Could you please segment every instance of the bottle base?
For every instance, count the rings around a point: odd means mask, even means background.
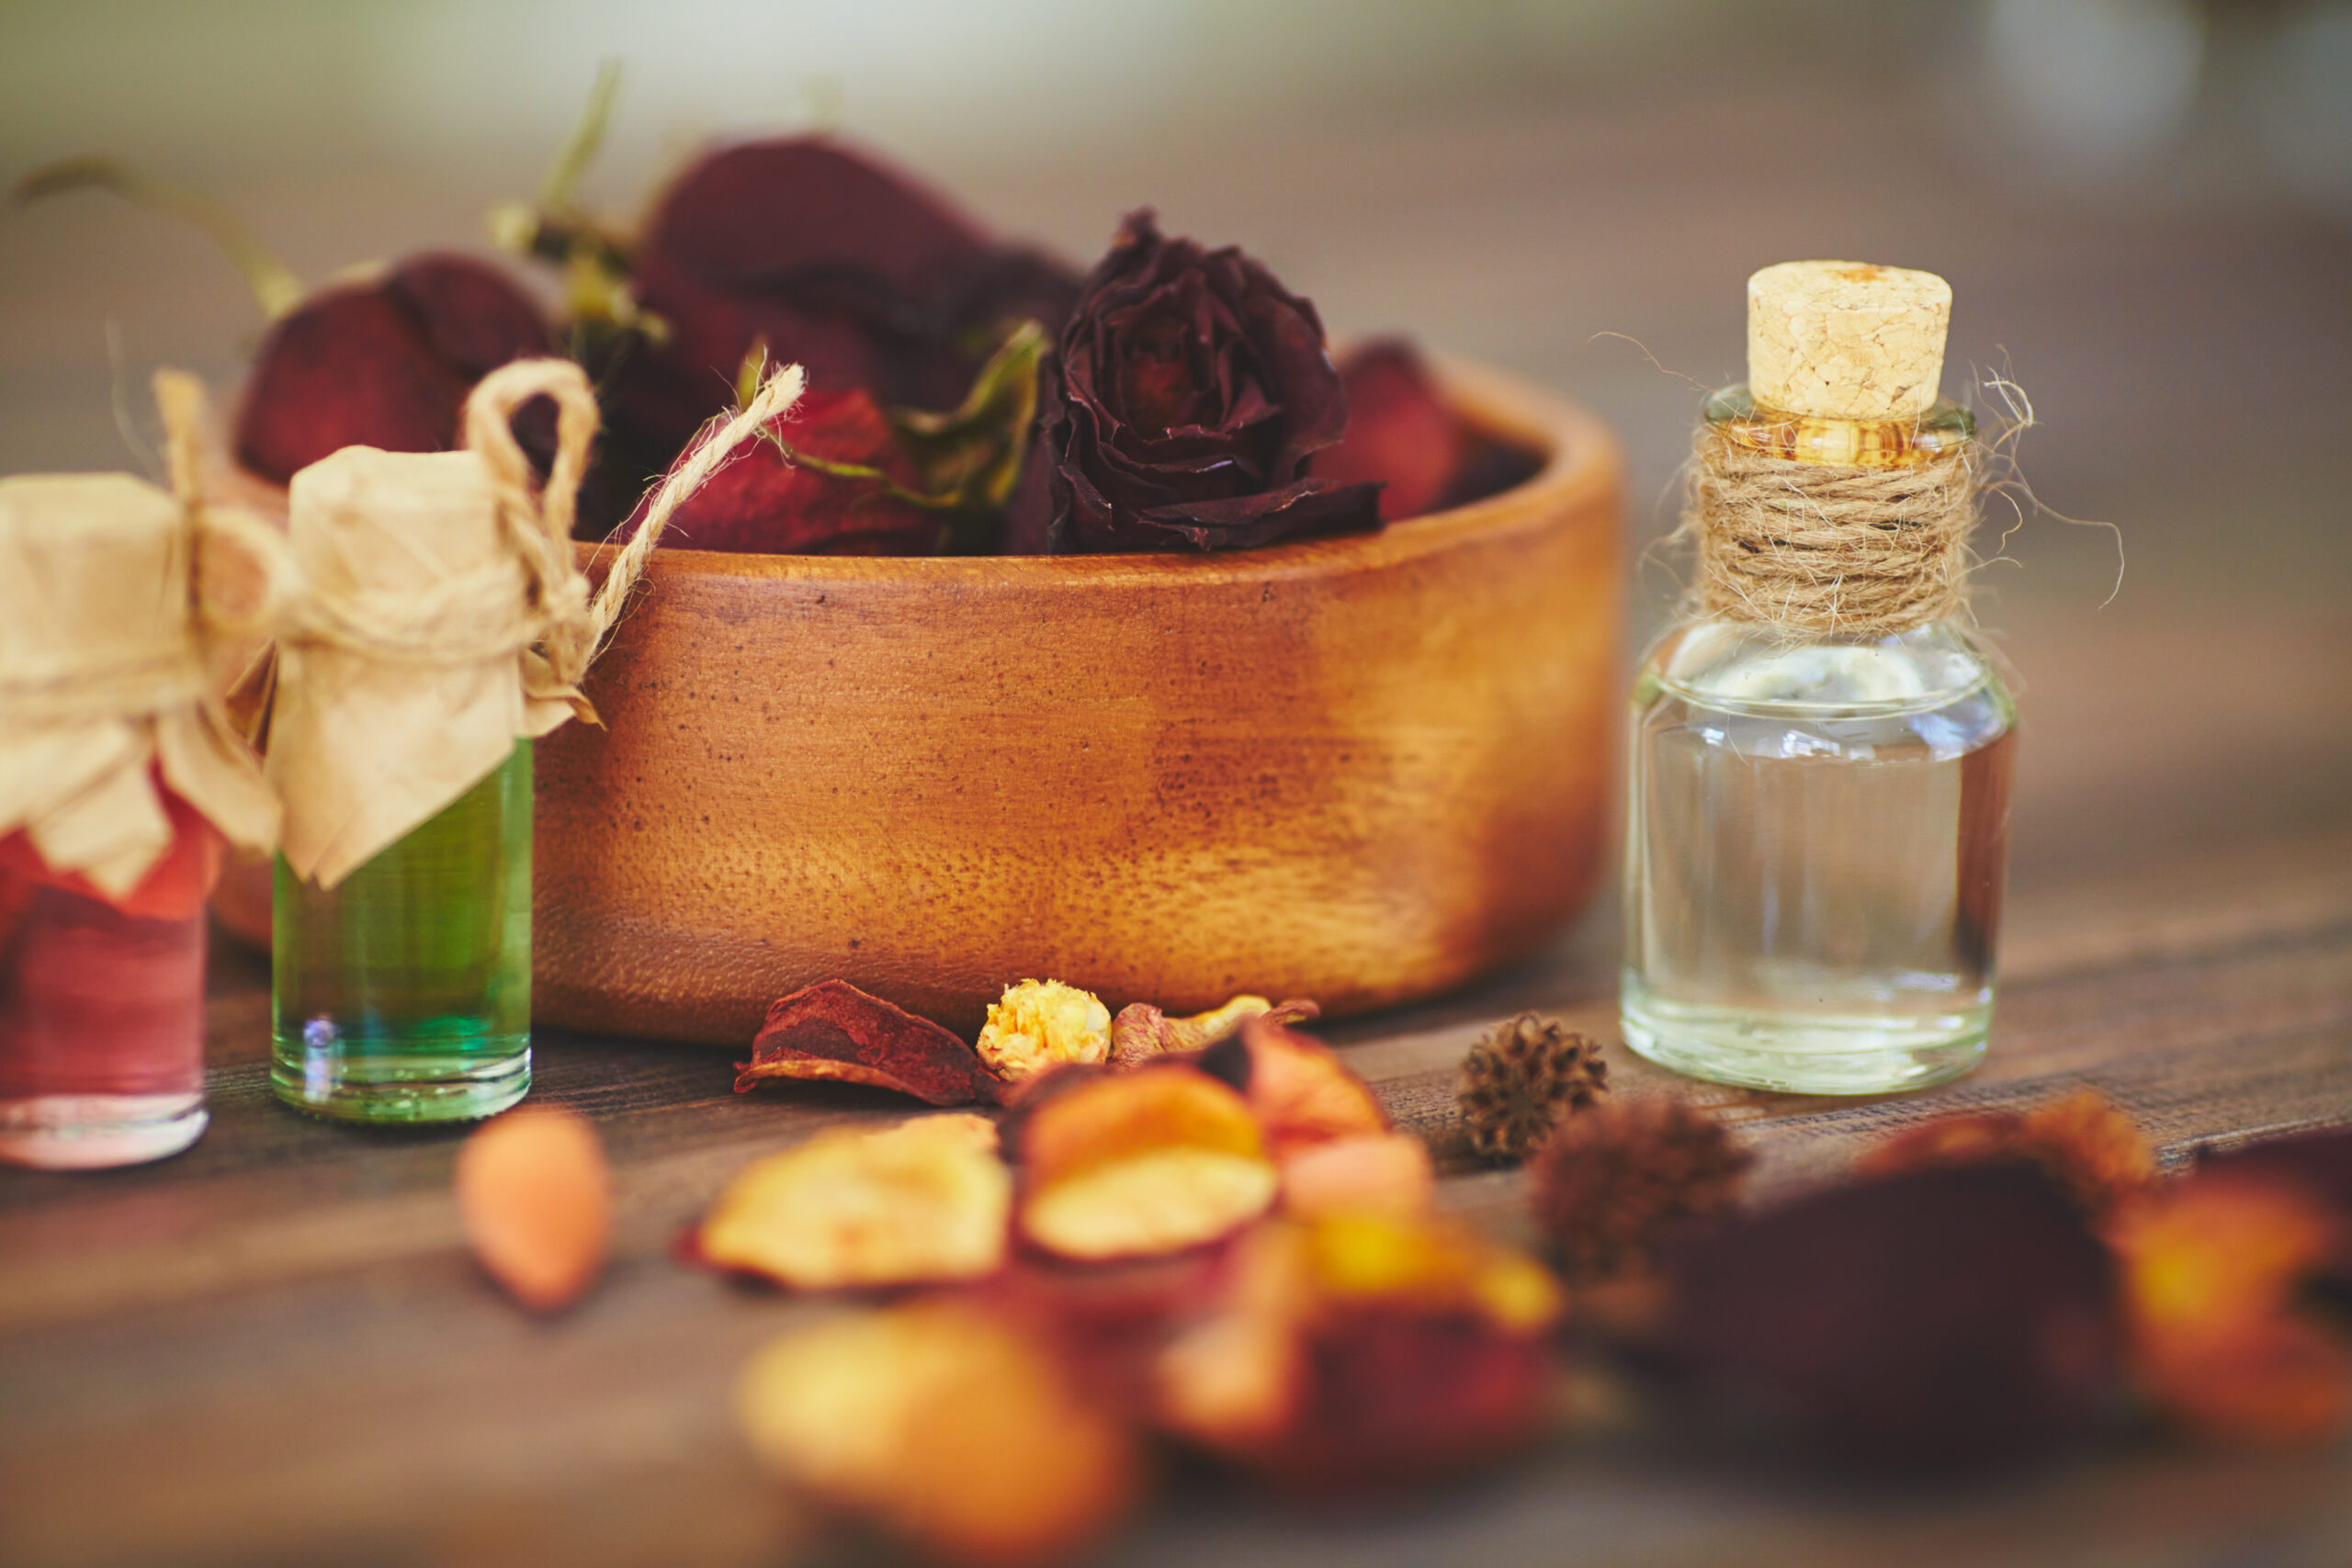
[[[1868,1095],[1921,1089],[1955,1079],[1973,1068],[1985,1055],[1991,1013],[1990,1005],[1936,1014],[1897,1018],[1883,1014],[1811,1014],[1665,1001],[1629,983],[1623,992],[1620,1020],[1625,1043],[1637,1054],[1673,1071],[1712,1081],[1774,1091],[1837,1095]]]
[[[522,1100],[532,1084],[531,1054],[527,1042],[504,1054],[397,1051],[370,1055],[307,1048],[302,1039],[275,1041],[270,1083],[279,1100],[300,1111],[328,1119],[371,1124],[413,1124],[476,1121],[497,1114]]]
[[[191,1146],[204,1133],[209,1121],[199,1091],[173,1094],[123,1095],[40,1095],[0,1100],[0,1163],[52,1170],[96,1169],[148,1163],[175,1155]]]

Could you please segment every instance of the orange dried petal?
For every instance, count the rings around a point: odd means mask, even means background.
[[[1358,1134],[1305,1147],[1284,1157],[1282,1163],[1282,1200],[1285,1213],[1306,1219],[1350,1212],[1408,1217],[1428,1212],[1433,1199],[1434,1173],[1428,1149],[1418,1137],[1403,1134]]]
[[[1027,1188],[1021,1209],[1023,1233],[1039,1247],[1060,1256],[1089,1260],[1154,1255],[1213,1241],[1264,1212],[1274,1197],[1279,1179],[1244,1101],[1228,1087],[1189,1066],[1166,1066],[1080,1082],[1037,1106],[1022,1127],[1021,1150]]]
[[[873,1517],[943,1559],[978,1564],[1026,1563],[1060,1556],[1102,1533],[1129,1507],[1138,1493],[1138,1458],[1125,1431],[1080,1401],[1042,1346],[999,1316],[969,1303],[936,1300],[829,1319],[775,1340],[748,1363],[737,1387],[737,1413],[754,1452],[767,1469],[840,1506]]]
[[[1245,1021],[1240,1032],[1251,1062],[1247,1101],[1278,1155],[1340,1137],[1389,1132],[1390,1122],[1371,1088],[1326,1046],[1263,1015]]]
[[[466,1233],[480,1263],[516,1300],[534,1310],[551,1311],[570,1304],[592,1283],[606,1257],[612,1225],[613,1202],[608,1171],[598,1136],[588,1120],[567,1110],[532,1107],[507,1112],[485,1123],[468,1137],[456,1158],[456,1189]]]
[[[1012,1176],[997,1155],[994,1125],[977,1114],[923,1117],[884,1130],[842,1129],[820,1134],[799,1145],[756,1162],[737,1175],[699,1229],[699,1254],[716,1266],[756,1271],[797,1289],[866,1288],[983,1277],[1004,1259],[1012,1194]]]
[[[2259,1444],[2301,1444],[2324,1440],[2340,1428],[2352,1410],[2352,1350],[2297,1306],[2301,1285],[2326,1269],[2340,1241],[2335,1219],[2299,1190],[2251,1178],[2208,1176],[2190,1178],[2129,1211],[2116,1230],[2134,1363],[2151,1398],[2186,1426],[2224,1440]]]

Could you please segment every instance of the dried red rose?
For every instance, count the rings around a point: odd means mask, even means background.
[[[247,470],[275,483],[285,484],[297,470],[349,445],[366,445],[391,451],[429,452],[454,446],[464,400],[481,376],[514,359],[550,352],[550,331],[537,304],[495,267],[463,255],[429,254],[408,257],[375,281],[330,287],[312,294],[273,324],[254,355],[232,438],[236,458]]]
[[[1312,303],[1289,293],[1264,267],[1232,246],[1207,252],[1191,240],[1163,238],[1146,209],[1128,216],[1108,254],[1089,276],[1047,369],[1038,444],[1011,511],[1009,548],[1015,553],[1249,547],[1303,535],[1379,526],[1376,485],[1339,483],[1309,474],[1308,459],[1340,440],[1347,427],[1347,400]]]
[[[882,412],[864,390],[831,391],[812,387],[691,493],[671,516],[659,542],[662,547],[718,551],[847,555],[933,554],[944,538],[941,514],[905,496],[920,480]],[[652,496],[649,492],[622,531],[625,538],[641,525]]]
[[[752,1060],[740,1065],[736,1090],[744,1093],[769,1078],[850,1082],[895,1090],[940,1106],[997,1102],[1003,1086],[986,1067],[973,1047],[945,1029],[839,980],[809,986],[774,1003],[753,1044]]]
[[[1668,1251],[1669,1303],[1657,1350],[1702,1405],[1764,1421],[1774,1438],[1794,1438],[1849,1468],[1891,1473],[1982,1470],[2018,1465],[2085,1433],[2099,1411],[2118,1369],[2113,1261],[2061,1186],[2033,1163],[2003,1159],[1836,1186],[1688,1237]]]
[[[1314,457],[1311,472],[1339,483],[1377,482],[1384,485],[1378,504],[1383,522],[1393,522],[1433,510],[1442,503],[1469,451],[1469,435],[1413,346],[1402,339],[1378,339],[1363,344],[1345,356],[1340,367],[1350,414],[1345,436],[1339,444]]]
[[[662,337],[627,340],[605,367],[608,423],[621,459],[649,476],[664,468],[706,419],[726,408],[741,364],[763,344],[773,359],[801,364],[820,385],[865,389],[878,403],[951,408],[1002,337],[1001,322],[1034,318],[1057,329],[1075,294],[1075,277],[1049,258],[997,243],[968,220],[895,171],[819,136],[758,141],[724,148],[690,165],[662,194],[628,258],[637,306],[664,324]]]

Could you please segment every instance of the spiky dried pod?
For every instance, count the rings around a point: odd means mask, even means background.
[[[1565,1121],[1539,1148],[1532,1163],[1535,1214],[1569,1275],[1596,1279],[1646,1262],[1668,1233],[1683,1223],[1718,1213],[1734,1205],[1753,1155],[1732,1139],[1720,1123],[1678,1100],[1658,1099],[1604,1104]]]
[[[1525,1011],[1496,1026],[1465,1055],[1457,1102],[1471,1145],[1486,1158],[1512,1162],[1523,1160],[1572,1112],[1593,1104],[1607,1094],[1606,1065],[1596,1043],[1558,1021]]]

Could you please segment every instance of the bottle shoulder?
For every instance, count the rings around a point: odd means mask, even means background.
[[[1883,637],[1792,638],[1781,629],[1749,623],[1696,618],[1669,627],[1649,649],[1636,680],[1636,702],[1669,695],[1712,706],[1799,716],[1930,711],[1980,693],[2009,709],[2009,694],[1997,662],[1967,629],[1948,620]]]

